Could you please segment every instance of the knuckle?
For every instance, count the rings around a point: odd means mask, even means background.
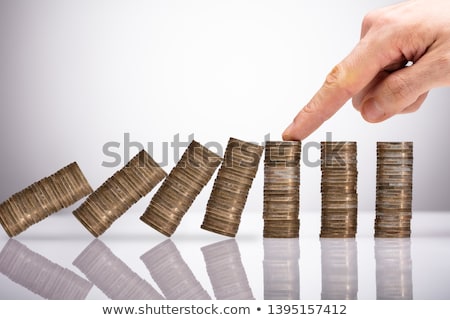
[[[389,96],[396,101],[407,101],[411,95],[412,91],[411,84],[405,77],[398,73],[394,73],[386,80],[385,85],[386,91],[386,95]]]
[[[339,89],[339,91],[344,93],[348,98],[352,97],[354,93],[348,86],[347,75],[346,71],[343,65],[341,64],[337,64],[326,77],[324,85],[325,88],[330,89]]]

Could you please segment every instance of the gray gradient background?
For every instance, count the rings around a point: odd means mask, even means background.
[[[95,189],[119,168],[103,168],[101,162],[111,160],[102,153],[102,146],[109,141],[121,141],[125,132],[129,132],[132,139],[144,143],[155,142],[155,159],[160,160],[162,141],[171,141],[174,134],[179,133],[184,141],[191,132],[199,142],[218,141],[224,146],[230,136],[260,142],[268,132],[275,141],[297,112],[319,87],[328,71],[349,52],[358,40],[362,18],[369,10],[397,2],[357,0],[337,1],[328,0],[312,1],[257,1],[241,0],[221,1],[199,0],[194,1],[42,0],[0,0],[0,146],[1,154],[0,177],[0,201],[73,161],[77,161]],[[410,140],[415,142],[414,210],[445,211],[450,210],[448,156],[449,150],[450,89],[434,89],[420,111],[411,115],[399,116],[384,123],[375,125],[364,122],[349,103],[305,142],[324,140],[326,132],[332,132],[334,140],[356,140],[359,144],[359,181],[360,209],[373,211],[375,194],[375,142],[382,140]],[[303,210],[320,210],[320,169],[302,165],[301,205]],[[248,200],[247,211],[262,212],[262,169],[258,174]],[[193,210],[204,210],[212,185],[212,181],[194,203]],[[135,206],[134,211],[143,212],[152,194]],[[164,168],[168,173],[173,165],[172,161]],[[310,158],[317,159],[318,151]]]

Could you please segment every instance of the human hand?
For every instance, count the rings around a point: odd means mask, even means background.
[[[430,89],[450,85],[450,0],[412,0],[370,12],[363,20],[360,41],[350,54],[329,73],[323,85],[310,101],[297,115],[292,123],[283,133],[283,140],[302,140],[310,134],[333,115],[351,98],[354,106],[368,122],[381,122],[396,114],[414,112],[422,105]]]

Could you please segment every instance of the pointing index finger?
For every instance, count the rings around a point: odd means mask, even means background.
[[[359,43],[353,50],[342,62],[335,66],[327,76],[323,85],[304,108],[298,113],[293,122],[283,133],[283,140],[302,140],[318,128],[324,122],[337,112],[347,101],[366,86],[378,73],[383,67],[388,59],[380,54],[381,50],[377,50],[377,46],[373,44],[369,45],[367,39],[362,39]]]

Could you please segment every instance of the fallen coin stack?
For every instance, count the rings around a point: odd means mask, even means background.
[[[358,204],[357,187],[357,147],[356,142],[321,142],[321,158],[322,180],[321,188],[322,196],[322,207],[321,230],[320,237],[325,238],[352,238],[356,236],[357,226],[357,208]]]
[[[50,176],[35,183],[20,192],[15,194],[0,205],[0,223],[10,237],[15,236],[22,232],[32,225],[44,219],[50,215],[73,204],[93,191],[80,169],[78,165],[74,162]]]
[[[220,157],[203,146],[196,141],[192,141],[180,160],[154,196],[145,212],[140,219],[153,228],[163,234],[170,237],[173,234],[180,223],[184,215],[188,210],[197,196],[208,182],[221,161]]]
[[[205,230],[231,237],[235,236],[238,230],[240,224],[242,212],[248,197],[248,193],[258,169],[259,162],[263,151],[263,147],[258,145],[242,141],[234,138],[230,138],[225,152],[223,165],[220,168],[216,179],[207,205],[206,212],[201,228]]]
[[[376,203],[375,237],[392,238],[399,238],[410,237],[411,231],[412,205],[413,161],[413,142],[377,142],[377,170]]]
[[[121,169],[100,186],[95,192],[91,194],[83,204],[77,209],[73,213],[78,220],[96,237],[104,233],[112,224],[116,220],[140,199],[150,192],[166,175],[164,171],[152,158],[146,151],[142,150]]]
[[[298,238],[300,225],[299,214],[300,163],[301,147],[301,142],[282,142],[268,141],[265,145],[264,178],[264,203],[263,212],[264,226],[263,237],[268,238]]]

